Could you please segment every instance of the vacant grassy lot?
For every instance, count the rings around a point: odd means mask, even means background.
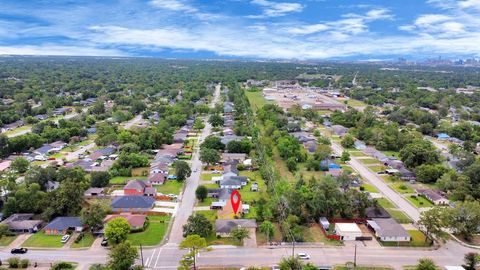
[[[132,245],[138,246],[141,244],[147,246],[153,246],[158,244],[162,241],[171,218],[170,216],[148,216],[149,220],[149,224],[144,231],[135,233],[131,233],[127,236],[127,240],[131,241]]]
[[[14,236],[2,236],[0,239],[0,246],[4,247],[7,246],[14,241],[17,237],[17,235],[12,235]]]
[[[73,242],[71,246],[71,248],[85,248],[90,247],[93,243],[95,239],[93,235],[90,233],[85,233],[83,238],[77,243]]]
[[[398,222],[402,224],[404,224],[411,223],[412,221],[405,213],[399,210],[393,209],[386,209],[387,211],[391,216],[394,219]]]
[[[282,240],[282,236],[279,224],[277,223],[273,223],[274,227],[275,227],[274,234],[273,236],[269,236],[270,238],[268,241],[273,242],[281,242]],[[256,234],[257,244],[258,245],[263,245],[267,244],[267,240],[267,239],[266,235],[262,233],[257,230]],[[258,225],[260,226],[260,222]]]
[[[221,176],[220,172],[219,174],[207,173],[203,173],[200,175],[200,179],[203,181],[211,181],[213,177]]]
[[[328,245],[337,246],[341,246],[342,242],[330,239],[327,238],[322,231],[319,224],[318,223],[314,223],[309,227],[305,230],[305,241],[308,242],[312,242],[323,243]]]
[[[168,180],[162,185],[156,185],[157,192],[164,194],[173,194],[178,195],[182,189],[184,182],[182,181],[172,180]]]
[[[217,216],[216,210],[208,210],[204,211],[197,211],[194,213],[204,215],[209,221],[214,222],[216,220]]]
[[[262,92],[260,91],[254,92],[246,91],[245,93],[249,101],[254,112],[263,107],[263,105],[267,104],[267,102],[263,96]]]
[[[407,197],[407,199],[411,202],[418,208],[428,207],[432,207],[433,205],[431,202],[422,196],[419,196],[412,195]]]
[[[367,165],[374,164],[380,164],[380,163],[377,159],[373,159],[369,158],[367,159],[357,159],[362,163]]]
[[[404,194],[406,194],[415,193],[415,192],[412,187],[408,184],[403,182],[396,182],[389,186],[391,187],[396,191],[399,193]]]
[[[44,231],[41,231],[34,234],[25,241],[21,246],[28,247],[51,248],[59,248],[63,246],[64,245],[61,241],[62,235],[48,235],[44,234]],[[68,241],[72,241],[71,239]]]
[[[376,199],[379,205],[383,207],[384,208],[395,208],[394,204],[386,198],[380,198]]]
[[[349,154],[354,157],[362,157],[366,155],[362,152],[360,151],[349,151]]]
[[[361,185],[363,187],[364,191],[372,193],[378,193],[378,189],[372,185],[367,183],[365,183]]]
[[[130,180],[146,180],[147,178],[146,176],[128,177],[121,176],[117,176],[110,179],[109,184],[114,185],[120,185],[125,184]]]

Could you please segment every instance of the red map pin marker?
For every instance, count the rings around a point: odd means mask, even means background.
[[[237,191],[239,190],[233,190],[230,197],[231,202],[234,213],[235,215],[238,212],[241,201],[241,197],[239,192]]]

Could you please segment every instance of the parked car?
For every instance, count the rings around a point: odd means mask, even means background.
[[[301,259],[306,260],[310,259],[310,255],[309,255],[306,253],[298,253],[297,256]]]
[[[70,240],[70,235],[66,234],[68,235],[64,235],[61,239],[61,243],[65,243],[68,242],[69,238]]]
[[[24,254],[29,250],[26,248],[21,247],[19,248],[14,248],[11,250],[11,254]]]

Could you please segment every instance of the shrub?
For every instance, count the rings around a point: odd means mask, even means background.
[[[30,265],[30,261],[27,259],[23,259],[21,260],[20,261],[20,268],[26,268]]]
[[[399,189],[403,190],[407,190],[408,188],[405,184],[401,184],[399,187]]]
[[[67,262],[57,262],[49,269],[52,270],[59,270],[72,269],[74,268],[72,264]]]
[[[17,257],[11,257],[7,259],[8,265],[9,263],[9,268],[18,268],[20,263],[20,259]]]
[[[364,191],[365,189],[365,187],[361,186],[360,185],[360,189],[359,187],[360,191]]]
[[[77,243],[78,243],[83,239],[84,235],[83,231],[82,234],[81,232],[77,238],[76,238],[74,242]]]

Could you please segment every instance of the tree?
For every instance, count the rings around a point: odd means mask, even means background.
[[[203,119],[197,118],[196,118],[193,125],[193,128],[198,131],[199,130],[203,129],[205,126],[205,125],[202,120]]]
[[[235,140],[228,143],[226,148],[229,153],[242,153],[249,154],[252,148],[252,144],[248,138],[245,138],[239,141]]]
[[[470,240],[474,234],[478,231],[478,227],[480,226],[480,202],[476,201],[464,201],[466,202],[457,203],[455,207],[448,209],[446,221],[447,221],[448,225],[453,232],[462,235],[466,240]]]
[[[50,197],[50,206],[52,209],[54,215],[71,216],[75,216],[79,214],[83,201],[83,197],[84,189],[82,183],[76,182],[72,178],[68,178],[61,182],[59,188],[49,193]]]
[[[266,237],[267,241],[267,243],[270,242],[271,237],[274,235],[275,228],[273,224],[269,221],[264,221],[260,226],[259,228],[260,232],[264,233]]]
[[[94,187],[104,187],[108,185],[111,177],[109,172],[96,171],[92,171],[94,172],[91,172],[91,186]]]
[[[135,261],[138,257],[138,250],[134,247],[128,242],[121,243],[113,247],[109,254],[109,260],[108,264],[111,270],[130,270]]]
[[[465,253],[464,260],[465,264],[461,266],[466,270],[476,270],[477,268],[478,263],[479,265],[480,259],[479,255],[480,254],[471,252],[466,254]]]
[[[423,164],[434,164],[439,162],[439,156],[431,142],[424,140],[418,139],[420,140],[415,140],[411,143],[407,144],[399,153],[401,159],[408,168],[415,168]]]
[[[443,165],[439,164],[425,164],[418,166],[415,170],[416,176],[418,181],[425,183],[435,183],[442,175],[448,171]]]
[[[11,165],[12,169],[20,173],[25,173],[27,170],[30,164],[30,162],[26,159],[22,157],[18,157],[13,160]]]
[[[348,151],[343,151],[341,157],[341,161],[344,163],[350,160],[350,155]]]
[[[200,214],[193,214],[188,218],[187,223],[188,224],[183,225],[183,235],[185,236],[194,235],[198,235],[202,237],[208,237],[213,231],[213,227],[211,223],[204,215]]]
[[[208,165],[217,163],[220,159],[220,156],[217,150],[208,148],[203,148],[205,149],[201,149],[200,154],[200,160]]]
[[[223,150],[225,149],[225,145],[224,145],[219,137],[210,135],[206,138],[200,146],[201,149],[210,148],[208,149]]]
[[[422,212],[419,220],[417,223],[420,228],[426,235],[425,242],[428,238],[433,241],[437,238],[444,238],[447,234],[443,232],[442,228],[445,226],[445,209],[440,207],[434,207],[427,211]]]
[[[240,243],[243,244],[243,240],[247,238],[250,238],[249,234],[250,234],[248,229],[238,226],[240,227],[233,228],[230,232],[231,237],[235,239]]]
[[[301,270],[303,266],[303,262],[297,257],[294,257],[291,256],[282,258],[279,264],[280,270]]]
[[[0,238],[1,238],[9,233],[9,229],[8,225],[4,224],[0,224]]]
[[[415,270],[437,270],[438,268],[432,260],[428,258],[421,258],[418,263],[415,267]]]
[[[218,114],[212,114],[209,118],[209,123],[214,127],[223,126],[224,124],[223,118]]]
[[[106,224],[105,231],[105,235],[109,240],[110,241],[117,244],[122,242],[125,241],[127,236],[130,231],[130,225],[126,219],[122,217],[118,217],[111,220]]]
[[[183,181],[184,180],[189,177],[190,177],[191,173],[191,169],[187,162],[179,160],[180,161],[175,161],[173,165],[175,169],[175,173],[177,177],[177,180]]]
[[[196,198],[202,202],[203,202],[205,198],[206,198],[208,194],[208,189],[203,185],[201,185],[197,187],[196,192]]]
[[[103,223],[103,221],[107,213],[105,207],[98,202],[93,203],[87,207],[82,209],[80,215],[80,217],[83,223],[89,227],[91,231],[94,231],[102,227]]]
[[[193,257],[193,260],[190,260],[186,257],[183,258],[181,262],[181,266],[183,266],[179,269],[189,269],[193,264],[193,269],[196,270],[196,256],[200,250],[205,249],[207,246],[206,239],[198,235],[189,235],[180,243],[179,248],[182,249],[187,249],[191,252],[186,256],[191,257]]]
[[[346,134],[342,140],[341,141],[341,145],[345,148],[352,148],[354,145],[354,139],[350,134]]]

